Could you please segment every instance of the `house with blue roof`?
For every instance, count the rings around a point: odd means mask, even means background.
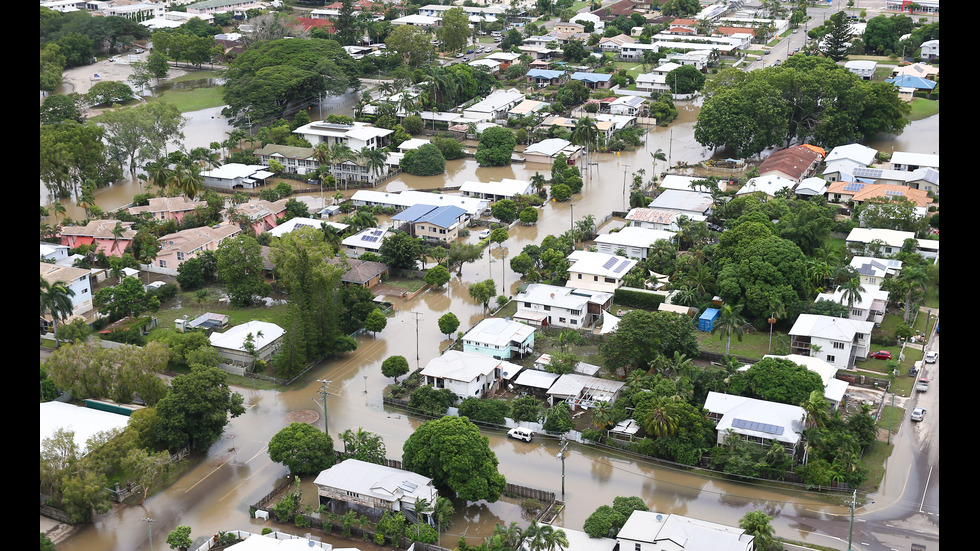
[[[526,75],[529,84],[546,85],[556,85],[560,84],[565,74],[564,71],[537,69],[530,69]]]
[[[570,79],[581,81],[588,87],[591,89],[607,89],[611,87],[612,74],[607,74],[584,72],[576,72],[571,75]]]
[[[402,222],[409,225],[413,236],[429,241],[450,242],[455,241],[458,236],[459,229],[463,227],[468,217],[465,209],[451,205],[440,206],[421,204],[417,204],[391,217],[393,221]]]

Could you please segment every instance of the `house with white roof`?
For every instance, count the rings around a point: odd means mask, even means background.
[[[562,375],[555,381],[547,392],[549,404],[553,404],[563,401],[567,403],[571,409],[589,409],[603,402],[612,403],[619,397],[621,389],[625,386],[625,382],[599,378],[577,373],[569,373]]]
[[[894,255],[901,251],[906,239],[916,239],[917,243],[917,253],[928,259],[939,259],[939,241],[935,240],[915,238],[914,232],[906,232],[897,230],[870,228],[853,228],[845,240],[847,248],[856,254],[861,254],[865,249],[879,247],[875,254],[888,255]]]
[[[313,483],[316,487],[320,505],[334,509],[335,504],[345,504],[344,509],[349,508],[376,516],[380,516],[387,512],[401,512],[432,524],[432,508],[439,496],[431,479],[413,472],[354,459],[346,459],[319,473]],[[416,502],[423,500],[431,506],[423,511],[415,511]]]
[[[878,154],[877,150],[857,143],[853,143],[834,147],[827,155],[824,161],[827,165],[829,169],[833,163],[843,160],[850,160],[862,166],[870,166],[877,160]]]
[[[848,387],[848,382],[835,378],[838,371],[837,367],[817,357],[793,354],[781,356],[777,355],[765,355],[764,358],[785,359],[802,366],[820,376],[824,386],[824,397],[830,404],[831,409],[837,409],[843,400]],[[746,365],[738,371],[746,371],[750,366]]]
[[[276,237],[280,237],[285,234],[290,233],[301,228],[312,228],[320,231],[323,224],[339,232],[344,232],[350,225],[317,219],[297,217],[287,221],[270,230],[269,233]]]
[[[458,206],[466,211],[469,218],[482,215],[489,207],[490,200],[458,195],[411,190],[407,190],[400,192],[388,192],[362,189],[355,192],[351,197],[351,201],[356,207],[365,206],[376,207],[374,206],[390,207],[399,212],[417,204],[423,204],[439,206],[450,205]]]
[[[525,95],[515,89],[508,90],[499,90],[492,93],[483,100],[463,110],[463,118],[479,121],[494,121],[507,118],[508,112],[525,100]]]
[[[672,174],[668,174],[657,184],[660,189],[666,190],[668,189],[682,191],[695,191],[701,193],[711,193],[709,187],[703,184],[695,184],[695,182],[703,182],[707,178]],[[729,181],[720,179],[717,183],[719,191],[724,192],[728,190]]]
[[[609,104],[609,110],[610,114],[628,116],[632,117],[639,116],[643,110],[646,99],[639,96],[621,96]]]
[[[856,271],[860,278],[862,285],[879,285],[887,278],[896,276],[901,270],[903,262],[895,259],[885,259],[866,256],[855,256],[851,258],[850,267]]]
[[[231,191],[235,189],[251,189],[265,184],[266,180],[274,175],[265,165],[248,165],[237,163],[230,163],[201,173],[205,186],[227,191]]]
[[[735,195],[740,196],[760,192],[769,197],[775,197],[777,193],[787,189],[791,190],[794,189],[798,182],[779,175],[770,174],[749,179],[744,186],[737,191]]]
[[[591,290],[532,283],[527,286],[525,290],[517,295],[515,299],[519,308],[512,318],[532,325],[565,327],[577,329],[590,327],[594,323],[612,306],[613,293]]]
[[[604,292],[612,293],[622,285],[622,279],[637,264],[636,260],[603,253],[580,250],[575,250],[567,257],[571,263],[568,271],[569,278],[565,286],[577,289],[586,289]]]
[[[383,241],[387,236],[389,230],[382,228],[368,228],[356,234],[343,239],[341,243],[347,256],[353,258],[357,258],[366,252],[378,254]]]
[[[870,321],[879,326],[883,320],[889,295],[887,291],[881,289],[879,285],[862,284],[863,289],[859,298],[849,305],[845,297],[845,292],[842,287],[838,287],[833,293],[819,293],[815,299],[815,301],[824,300],[835,302],[844,305],[848,305],[850,312],[848,318],[859,321]]]
[[[212,346],[216,349],[222,360],[218,367],[233,374],[242,375],[253,368],[255,359],[267,362],[271,360],[272,356],[279,351],[285,331],[276,324],[260,321],[251,321],[235,326],[222,333],[212,333],[209,337]],[[255,356],[249,351],[254,346]]]
[[[470,397],[482,397],[495,391],[499,381],[505,372],[513,374],[520,370],[521,366],[483,354],[451,350],[429,361],[421,372],[425,384],[438,388],[446,388],[453,392],[460,400]]]
[[[829,186],[827,181],[819,177],[809,177],[801,181],[796,187],[794,191],[797,196],[802,197],[813,197],[825,194]]]
[[[559,138],[550,138],[528,146],[524,151],[525,159],[527,163],[538,163],[552,165],[557,157],[563,153],[572,165],[582,154],[584,147],[573,145],[570,141]]]
[[[87,453],[91,451],[88,447],[88,443],[91,438],[101,432],[126,429],[130,419],[128,415],[73,405],[59,401],[39,402],[39,446],[43,450],[43,440],[52,438],[59,429],[68,430],[74,433],[74,442],[80,451]]]
[[[505,178],[499,181],[483,182],[466,181],[460,187],[461,194],[468,197],[476,197],[493,201],[497,201],[503,199],[509,199],[513,200],[517,195],[528,195],[534,193],[534,188],[530,181]]]
[[[486,318],[474,327],[463,336],[463,351],[467,352],[488,355],[494,358],[508,360],[514,356],[522,357],[531,352],[534,345],[534,327],[520,322],[497,318]]]
[[[743,529],[679,515],[637,510],[632,513],[617,535],[618,548],[622,551],[754,551],[754,538]]]
[[[892,153],[891,160],[892,168],[895,170],[907,171],[911,172],[921,168],[931,168],[938,171],[940,167],[939,154],[914,153],[910,152],[896,151]]]
[[[939,39],[934,40],[930,40],[922,43],[920,49],[920,57],[926,61],[931,61],[939,57]]]
[[[641,74],[636,77],[636,88],[637,90],[661,93],[672,89],[672,83],[668,83],[666,77],[669,72],[682,66],[677,63],[669,62],[661,65],[647,73]]]
[[[727,437],[732,434],[739,439],[768,447],[775,441],[786,448],[788,454],[793,457],[801,439],[804,428],[805,412],[801,407],[745,397],[714,392],[709,392],[704,405],[709,417],[716,423],[718,445],[723,445]]]
[[[855,360],[866,360],[869,353],[871,333],[874,328],[874,322],[860,321],[821,315],[800,314],[789,333],[791,337],[790,353],[812,356],[822,359],[840,369],[854,368]],[[813,349],[814,345],[818,346],[819,350]]]
[[[714,201],[710,194],[691,191],[665,190],[649,204],[647,208],[670,210],[685,215],[693,221],[705,221],[710,214]]]
[[[357,122],[350,125],[320,121],[315,121],[302,126],[292,132],[302,137],[315,147],[322,142],[332,147],[338,144],[345,145],[355,154],[364,149],[373,150],[381,149],[388,145],[390,136],[395,131]],[[375,183],[385,175],[373,171],[369,171],[366,165],[362,165],[355,161],[347,161],[331,165],[331,174],[339,181],[355,181]]]
[[[877,68],[877,62],[870,60],[849,60],[844,66],[846,70],[858,76],[863,80],[871,80],[874,76],[875,71]]]
[[[595,240],[598,253],[616,254],[620,250],[624,251],[627,257],[643,260],[648,256],[650,248],[659,240],[666,240],[673,243],[675,232],[630,226],[626,226],[618,231],[597,236]]]

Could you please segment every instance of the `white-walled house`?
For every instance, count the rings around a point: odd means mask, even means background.
[[[723,445],[730,433],[741,440],[768,447],[775,441],[786,448],[788,454],[792,457],[801,441],[801,434],[804,429],[805,410],[798,406],[715,392],[709,392],[704,405],[710,419],[715,422],[717,433],[717,445]]]
[[[535,328],[529,325],[515,321],[511,321],[500,318],[486,318],[464,335],[462,339],[464,352],[469,352],[486,355],[499,359],[509,360],[513,356],[524,356],[533,350]]]
[[[533,283],[528,285],[524,292],[518,294],[515,299],[518,305],[518,310],[512,318],[534,325],[564,327],[577,329],[589,327],[602,317],[602,312],[608,311],[612,304],[613,294],[606,292]]]
[[[850,312],[848,318],[857,321],[870,321],[878,325],[883,321],[889,293],[881,289],[879,285],[869,284],[862,284],[864,291],[860,292],[860,297],[849,305],[844,295],[844,290],[839,286],[834,293],[819,293],[815,300],[827,300],[848,306]]]
[[[319,473],[313,483],[316,487],[320,505],[332,506],[333,503],[342,503],[354,509],[380,515],[387,511],[398,512],[410,511],[420,516],[423,521],[431,523],[431,507],[424,511],[415,511],[416,500],[423,500],[430,505],[435,503],[438,498],[438,493],[431,479],[413,472],[353,459],[346,459]]]
[[[627,257],[643,260],[648,256],[650,248],[659,240],[664,240],[674,243],[675,232],[631,226],[627,226],[617,232],[598,235],[595,239],[597,251],[601,253],[616,254],[620,249],[624,251]]]
[[[754,551],[754,538],[743,529],[674,514],[661,513],[650,511],[633,511],[629,518],[617,534],[616,538],[620,551]]]
[[[866,360],[869,353],[871,334],[874,327],[874,322],[853,320],[828,316],[808,314],[800,314],[789,333],[791,337],[790,353],[818,357],[841,369],[853,368],[857,359]],[[814,344],[820,347],[818,352],[813,348]]]
[[[260,321],[251,321],[233,327],[222,333],[212,333],[209,337],[211,344],[218,352],[222,359],[219,367],[231,373],[242,375],[253,368],[254,359],[248,345],[254,347],[257,359],[268,362],[279,351],[285,331],[276,324]]]
[[[520,366],[488,355],[450,350],[428,362],[421,372],[425,384],[438,388],[447,388],[461,399],[469,397],[482,397],[496,390],[499,381],[505,371],[513,374],[520,370]]]
[[[93,295],[91,287],[90,271],[86,269],[47,263],[40,261],[40,277],[50,284],[60,282],[64,284],[66,288],[72,291],[74,295],[70,297],[72,306],[71,316],[81,316],[93,310]],[[45,314],[40,320],[42,329],[53,328],[53,321],[50,314]],[[59,319],[59,326],[63,323]]]
[[[622,278],[637,264],[636,260],[608,254],[579,250],[575,250],[568,257],[571,264],[568,270],[569,278],[565,286],[578,289],[586,289],[612,293],[622,285]]]

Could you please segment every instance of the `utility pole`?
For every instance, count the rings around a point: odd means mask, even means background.
[[[322,409],[324,414],[324,433],[329,435],[328,425],[327,398],[330,394],[326,386],[333,381],[327,380],[316,380],[322,384],[321,389],[317,394],[321,394],[322,404],[313,397],[313,401],[319,405]]]
[[[417,362],[416,369],[420,368],[419,343],[419,321],[422,314],[417,312],[409,312],[416,317],[416,358]],[[489,257],[489,250],[488,255]]]
[[[856,488],[853,493],[852,500],[850,504],[850,523],[848,539],[848,551],[852,551],[853,524],[854,522],[854,512],[856,504]]]
[[[561,442],[562,447],[560,451],[555,455],[557,459],[561,460],[562,466],[562,501],[566,500],[565,499],[565,460],[567,456],[566,451],[568,446],[568,442],[563,435]]]
[[[630,168],[630,165],[626,164],[628,165],[623,165],[624,169],[624,173],[623,196],[623,210],[625,211],[627,210],[626,205],[626,186],[628,169]]]

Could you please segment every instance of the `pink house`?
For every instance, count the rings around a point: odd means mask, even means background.
[[[149,206],[129,207],[128,212],[134,215],[138,215],[142,213],[150,213],[153,219],[162,221],[175,220],[181,224],[185,215],[190,212],[207,205],[204,201],[188,201],[184,196],[179,197],[157,197],[149,199]]]
[[[256,235],[277,227],[279,219],[285,217],[287,198],[274,202],[259,199],[235,206],[235,210],[238,215],[248,218],[253,228]]]
[[[241,229],[235,224],[226,223],[215,227],[206,226],[188,229],[160,237],[159,241],[161,249],[152,264],[142,266],[148,271],[174,275],[184,261],[194,257],[206,250],[215,251],[223,240],[236,236],[241,233]]]
[[[121,257],[137,233],[132,227],[133,222],[122,222],[118,220],[94,220],[83,226],[66,226],[61,228],[61,244],[70,248],[76,248],[82,245],[88,245],[95,244],[97,252],[102,252],[108,256]],[[120,231],[116,231],[117,224]]]

